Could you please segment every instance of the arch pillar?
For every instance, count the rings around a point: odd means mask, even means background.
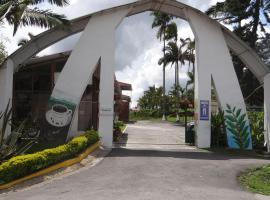
[[[102,142],[105,147],[112,147],[113,131],[113,108],[114,86],[114,50],[115,30],[118,25],[127,14],[130,9],[123,9],[116,12],[109,12],[104,14],[92,16],[83,33],[66,63],[57,81],[48,104],[48,109],[46,113],[46,118],[44,126],[45,130],[43,135],[56,144],[65,142],[67,135],[67,131],[70,137],[78,135],[77,126],[77,108],[87,85],[91,80],[93,74],[96,67],[99,63],[101,64],[100,81],[100,89],[99,132]],[[58,110],[66,110],[62,115]]]
[[[265,141],[267,144],[267,151],[270,152],[270,73],[268,73],[264,78],[264,128],[265,132],[264,137]]]
[[[242,113],[246,113],[246,107],[237,76],[234,69],[231,56],[220,25],[214,21],[204,18],[203,19],[199,13],[190,9],[185,12],[195,35],[196,45],[196,58],[195,81],[195,111],[197,119],[196,120],[196,143],[199,148],[209,148],[211,144],[211,92],[212,86],[216,91],[217,99],[221,109],[226,111],[226,105],[228,104],[233,107],[240,108]],[[227,128],[227,136],[228,146],[231,148],[239,148],[235,141],[231,132]],[[249,134],[249,141],[247,141],[247,150],[252,148],[251,134]],[[246,116],[246,125],[249,126],[248,118]]]
[[[13,107],[12,106],[13,94],[13,82],[14,66],[14,62],[10,59],[8,59],[5,63],[0,69],[0,87],[1,95],[0,102],[0,112],[4,112],[9,102],[9,108]],[[10,124],[8,124],[5,135],[6,134],[7,135],[11,133],[11,128]]]

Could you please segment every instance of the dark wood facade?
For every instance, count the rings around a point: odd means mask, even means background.
[[[70,52],[66,52],[49,56],[31,59],[26,65],[21,68],[21,70],[15,73],[14,78],[13,114],[14,118],[20,120],[30,116],[34,120],[38,120],[43,118],[45,113],[47,104],[58,76],[62,70],[69,56]],[[95,71],[92,78],[92,84],[87,86],[79,105],[78,116],[78,129],[82,131],[91,128],[97,129],[98,127],[99,90],[100,67],[98,66]],[[123,121],[129,121],[128,115],[130,98],[125,97],[122,94],[122,90],[129,89],[131,90],[131,84],[124,84],[115,80],[115,112],[119,119]],[[125,88],[120,84],[127,86],[130,88]]]

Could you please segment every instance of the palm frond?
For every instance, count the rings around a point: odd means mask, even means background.
[[[24,13],[22,17],[22,24],[25,26],[31,26],[33,25],[38,26],[42,28],[51,28],[56,26],[60,26],[63,27],[69,25],[69,22],[64,15],[60,15],[52,12],[48,10],[40,10],[36,8],[32,9],[29,9],[27,8]]]
[[[219,13],[224,11],[224,7],[226,2],[218,2],[217,4],[209,8],[205,13],[210,16],[216,17],[220,14]]]
[[[19,40],[17,45],[20,46],[24,46],[29,40],[25,38]]]
[[[2,0],[1,2],[0,7],[0,19],[2,20],[5,16],[7,12],[8,12],[12,4],[12,2],[11,1],[7,1],[7,2],[3,4]]]
[[[36,5],[42,3],[47,2],[52,5],[57,5],[55,6],[63,7],[69,5],[69,0],[23,0],[22,2],[23,4],[32,5]]]
[[[12,0],[0,0],[0,6],[10,2],[11,3],[15,2]]]

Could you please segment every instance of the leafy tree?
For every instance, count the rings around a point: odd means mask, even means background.
[[[258,37],[258,29],[265,33],[265,26],[269,25],[270,21],[270,17],[269,0],[237,0],[239,1],[231,0],[226,0],[223,2],[219,2],[214,6],[213,6],[206,11],[207,14],[217,18],[217,20],[221,21],[226,24],[234,25],[234,31],[243,39],[249,43],[252,48],[255,48]]]
[[[154,86],[150,86],[148,90],[145,91],[143,96],[138,100],[138,105],[139,105],[141,109],[152,110],[161,110],[162,106],[162,94],[163,88],[161,87],[157,88]]]
[[[249,44],[253,49],[258,51],[259,55],[261,55],[263,60],[266,61],[269,60],[263,56],[266,55],[260,49],[263,45],[267,45],[267,37],[260,38],[260,32],[269,35],[264,27],[269,26],[270,22],[270,17],[269,0],[241,0],[237,1],[233,0],[226,0],[223,2],[219,2],[214,6],[208,9],[207,14],[226,24],[233,26],[235,32],[238,36]],[[233,56],[233,61],[236,73],[241,86],[244,97],[250,96],[253,92],[260,84],[259,82],[249,69],[248,70],[242,62],[237,56],[232,54]],[[261,89],[256,91],[252,97],[248,98],[246,102],[250,105],[263,105],[263,90]],[[264,50],[269,52],[268,46],[265,46]],[[259,42],[264,40],[264,44]]]
[[[62,7],[68,5],[68,0],[2,0],[0,3],[0,20],[2,21],[5,19],[9,24],[13,26],[13,35],[15,35],[20,25],[21,26],[37,26],[43,28],[51,28],[55,26],[64,26],[69,24],[69,22],[64,15],[60,15],[49,10],[42,10],[35,6],[45,1],[53,5]]]
[[[257,41],[256,49],[259,55],[265,63],[266,65],[270,67],[270,33],[266,33],[265,37],[261,39],[259,39],[258,43]]]

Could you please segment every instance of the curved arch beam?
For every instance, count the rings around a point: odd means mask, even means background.
[[[128,9],[132,7],[131,12],[126,16],[131,16],[145,11],[154,10],[158,11],[159,10],[174,15],[183,19],[187,19],[184,12],[184,9],[190,9],[200,14],[201,16],[210,20],[214,23],[218,23],[220,27],[222,27],[227,43],[229,47],[234,53],[240,57],[240,58],[254,74],[260,82],[263,82],[263,78],[266,74],[270,73],[270,69],[265,65],[253,50],[233,33],[225,27],[214,20],[210,18],[202,12],[196,9],[179,2],[171,0],[147,0],[145,1],[138,1],[134,3],[124,5],[100,11],[95,13],[77,18],[71,21],[71,26],[69,31],[65,31],[54,28],[44,32],[36,36],[24,46],[19,49],[9,56],[10,59],[14,61],[15,70],[17,66],[22,65],[28,61],[28,59],[35,55],[39,52],[63,39],[79,32],[83,31],[92,16],[96,15],[100,15],[111,12],[115,12],[120,9]]]

